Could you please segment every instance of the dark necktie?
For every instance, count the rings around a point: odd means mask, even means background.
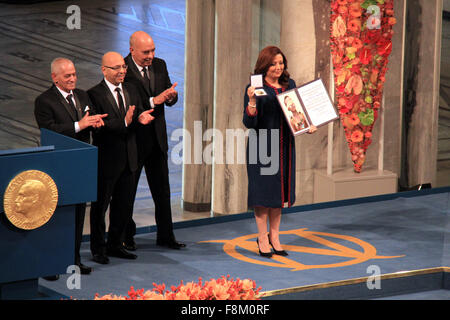
[[[71,94],[69,94],[66,98],[69,104],[73,109],[75,111],[76,119],[79,120],[80,120],[81,117],[80,110],[76,108],[74,104],[72,99],[73,95]]]
[[[143,67],[142,72],[143,70],[143,75],[144,81],[146,84],[147,88],[151,89],[150,88],[150,80],[148,76],[148,71],[147,67]]]
[[[122,96],[120,92],[121,90],[120,88],[116,88],[115,91],[117,92],[117,96],[119,107],[119,111],[121,115],[121,116],[125,117],[125,107],[123,101]]]

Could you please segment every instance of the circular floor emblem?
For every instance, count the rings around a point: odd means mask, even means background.
[[[224,243],[223,249],[227,254],[236,259],[250,263],[274,267],[290,269],[294,271],[323,268],[329,268],[342,267],[361,263],[373,259],[388,259],[404,257],[404,255],[398,256],[379,256],[375,247],[369,243],[351,236],[329,233],[313,231],[308,231],[307,228],[293,230],[280,232],[281,235],[295,235],[315,242],[321,245],[321,247],[313,247],[290,245],[283,244],[283,248],[292,254],[286,257],[273,255],[272,259],[262,258],[253,258],[254,254],[258,255],[258,249],[256,243],[257,234],[251,234],[229,240],[219,240],[201,241],[204,243]],[[298,261],[292,260],[296,253],[307,253],[317,255],[336,257],[337,262],[328,264],[308,265]],[[243,249],[255,253],[250,256],[243,254]],[[342,245],[346,241],[357,245],[358,249],[353,245],[350,246]],[[327,238],[336,239],[337,242],[332,241]]]

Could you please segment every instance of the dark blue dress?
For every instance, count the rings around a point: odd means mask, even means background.
[[[295,202],[295,141],[287,123],[278,101],[276,95],[287,90],[293,89],[297,86],[293,80],[289,80],[289,85],[286,90],[275,88],[265,83],[264,88],[269,95],[257,98],[257,114],[252,117],[247,112],[247,107],[249,102],[249,98],[247,94],[248,85],[245,90],[244,103],[243,123],[247,128],[252,129],[250,133],[247,145],[248,202],[248,207],[250,208],[259,206],[273,208],[282,208],[286,202],[289,207]],[[271,154],[272,149],[277,154]],[[274,144],[272,148],[272,140]]]

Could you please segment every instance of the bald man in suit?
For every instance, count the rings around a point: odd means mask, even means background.
[[[109,256],[125,259],[136,259],[137,256],[125,250],[123,246],[124,229],[131,218],[133,207],[133,196],[135,172],[137,168],[137,149],[135,136],[137,123],[144,125],[148,124],[154,119],[150,114],[153,110],[143,111],[140,98],[133,84],[123,83],[127,71],[127,67],[122,56],[116,52],[107,52],[102,59],[102,71],[104,78],[99,84],[88,90],[89,97],[92,101],[96,111],[108,114],[104,121],[105,125],[93,134],[93,144],[98,147],[98,164],[99,168],[97,200],[91,207],[90,217],[91,227],[91,251],[95,262],[102,264],[109,264]],[[105,241],[105,215],[109,205],[110,222],[107,241]]]
[[[129,69],[125,78],[125,83],[132,83],[137,88],[145,110],[155,110],[152,114],[155,118],[149,126],[138,125],[137,130],[138,165],[134,189],[135,195],[142,169],[145,169],[147,180],[155,206],[155,217],[157,228],[157,245],[175,249],[185,248],[185,244],[177,241],[173,232],[168,165],[168,149],[165,114],[165,106],[172,106],[178,101],[178,95],[175,89],[177,83],[171,84],[165,61],[155,56],[155,45],[151,36],[142,31],[137,31],[130,36],[130,54],[124,59]],[[125,237],[125,246],[131,250],[137,249],[133,238],[136,232],[136,224],[132,220],[128,225]]]

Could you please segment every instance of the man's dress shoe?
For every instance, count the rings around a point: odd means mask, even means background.
[[[123,243],[123,248],[127,250],[128,251],[136,251],[137,249],[136,243],[133,241],[127,241]]]
[[[78,263],[77,265],[80,269],[80,273],[84,275],[90,274],[92,272],[92,268],[85,265],[81,263]]]
[[[94,261],[100,264],[107,264],[109,263],[109,259],[106,255],[102,254],[94,254],[93,257],[93,261]]]
[[[109,256],[126,259],[136,259],[137,257],[137,255],[128,252],[124,249],[122,248],[110,248],[108,249],[107,250],[107,255]]]
[[[173,240],[167,241],[157,240],[157,245],[160,246],[169,247],[167,248],[173,249],[180,250],[178,249],[185,248],[186,246],[186,244],[179,242],[175,241],[177,240]]]

